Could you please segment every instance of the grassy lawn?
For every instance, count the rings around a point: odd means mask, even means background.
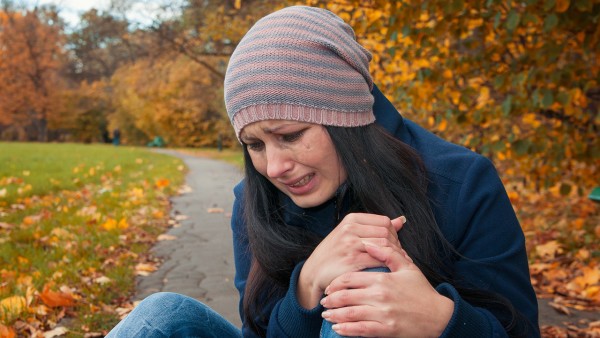
[[[118,313],[129,306],[126,301],[134,290],[135,274],[152,269],[152,263],[146,253],[159,234],[164,232],[168,222],[168,197],[174,194],[183,181],[185,168],[179,159],[138,148],[102,145],[14,143],[0,143],[0,274],[0,336],[13,334],[32,336],[55,328],[57,322],[68,326],[68,336],[82,336],[89,332],[106,333],[119,319]]]

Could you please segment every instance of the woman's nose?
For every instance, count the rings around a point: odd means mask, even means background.
[[[277,147],[267,147],[267,173],[268,177],[273,178],[277,178],[281,176],[285,173],[292,168],[292,163],[291,159],[285,150],[281,149]]]

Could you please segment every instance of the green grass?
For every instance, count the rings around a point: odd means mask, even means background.
[[[77,304],[69,309],[71,332],[104,332],[112,327],[118,319],[113,311],[106,310],[121,305],[134,290],[134,266],[143,259],[158,234],[164,232],[167,225],[168,197],[174,194],[183,181],[185,168],[181,160],[165,155],[154,153],[144,148],[120,147],[105,145],[16,143],[0,143],[0,231],[0,302],[11,297],[29,297],[27,308],[15,313],[0,309],[0,324],[11,325],[18,320],[36,323],[42,328],[49,329],[61,316],[61,307],[50,308],[39,295],[47,284],[55,292],[61,287],[71,288]]]

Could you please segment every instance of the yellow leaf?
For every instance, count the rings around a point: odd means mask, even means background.
[[[490,91],[488,87],[485,86],[481,87],[479,98],[478,96],[477,101],[476,109],[477,108],[478,109],[482,108],[488,104],[490,96]]]
[[[18,315],[26,309],[26,298],[22,296],[11,296],[0,301],[0,319],[4,320],[7,315]]]
[[[440,123],[437,128],[439,132],[440,130],[442,133],[445,129],[446,131],[447,125],[447,121],[446,119],[442,119]]]
[[[443,78],[448,79],[452,79],[453,75],[452,71],[449,69],[445,69],[443,73],[442,74]]]
[[[428,119],[428,123],[430,127],[434,126],[435,122],[435,120],[433,116],[429,116]]]
[[[537,120],[537,118],[535,114],[533,113],[528,113],[523,116],[523,122],[532,126],[535,128],[539,127],[541,124],[541,122]]]
[[[140,263],[136,265],[135,269],[136,275],[147,276],[152,272],[156,271],[157,269],[157,267],[155,265],[146,263]]]
[[[163,211],[159,210],[153,210],[152,213],[152,217],[156,219],[160,219],[164,218],[165,215]]]
[[[102,225],[102,226],[104,229],[109,231],[115,229],[117,226],[117,221],[111,218],[108,218]]]
[[[126,229],[130,226],[129,225],[127,221],[126,218],[122,218],[119,222],[118,224],[118,228],[121,229]]]
[[[550,258],[554,258],[556,254],[558,254],[562,253],[562,249],[560,244],[555,240],[553,240],[544,244],[538,245],[536,247],[536,251],[538,255],[543,257],[545,256],[549,256]]]

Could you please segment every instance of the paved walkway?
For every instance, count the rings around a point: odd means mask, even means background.
[[[238,310],[238,293],[233,284],[234,271],[231,230],[230,225],[231,210],[234,197],[232,189],[242,176],[241,172],[238,168],[220,161],[191,156],[160,148],[159,152],[166,153],[183,159],[189,170],[185,183],[192,190],[172,199],[171,217],[179,220],[177,225],[168,230],[167,235],[176,236],[174,240],[159,241],[152,250],[153,255],[163,258],[164,262],[156,272],[144,277],[138,277],[136,299],[142,299],[150,294],[161,291],[170,291],[184,294],[202,301],[237,326],[241,326]]]
[[[174,240],[161,241],[151,250],[153,254],[165,260],[157,271],[148,276],[138,278],[136,299],[141,299],[152,293],[160,291],[173,291],[193,297],[205,303],[237,326],[241,326],[238,310],[238,294],[233,284],[234,271],[230,223],[231,209],[233,201],[233,188],[242,176],[241,171],[233,166],[220,161],[186,155],[171,150],[161,149],[156,151],[182,158],[189,169],[185,184],[190,187],[191,191],[172,199],[172,217],[181,219],[178,226],[169,229],[167,235],[177,236]],[[571,317],[560,314],[550,307],[547,300],[539,300],[540,308],[540,325],[565,325],[564,322],[576,322],[581,319],[598,320],[597,313],[574,311]]]

